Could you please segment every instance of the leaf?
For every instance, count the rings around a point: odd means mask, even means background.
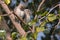
[[[46,20],[41,23],[41,27],[45,26],[46,22]]]
[[[55,21],[53,20],[57,19],[56,15],[52,14],[49,14],[47,18],[49,21]]]
[[[46,10],[45,12],[41,14],[41,16],[45,16],[48,12]]]
[[[33,38],[36,39],[37,37],[37,32],[33,33]]]
[[[30,25],[30,26],[35,24],[35,22],[33,21],[31,22],[29,22],[28,25]]]
[[[27,24],[30,25],[30,26],[35,24],[37,22],[37,18],[36,20],[32,20],[32,21]]]
[[[35,13],[38,15],[40,15],[44,12],[40,11]]]
[[[36,30],[36,32],[41,32],[45,30],[45,28],[43,27],[37,27]]]
[[[6,31],[4,30],[0,30],[0,37],[2,37],[6,35]]]
[[[20,40],[27,40],[27,38],[25,37],[21,37]]]
[[[17,34],[18,33],[14,32],[12,34],[12,39],[15,39]]]
[[[48,12],[49,11],[45,11],[43,14],[43,11],[36,12],[37,15],[45,16]]]
[[[7,5],[10,4],[10,0],[4,0],[4,1]]]
[[[6,40],[6,31],[4,30],[0,30],[0,38],[4,40]]]

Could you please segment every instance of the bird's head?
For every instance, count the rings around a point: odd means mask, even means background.
[[[32,11],[28,9],[26,9],[23,11],[27,14],[32,15]]]
[[[24,5],[20,4],[19,4],[18,8],[21,8],[19,9],[24,10],[25,9]]]

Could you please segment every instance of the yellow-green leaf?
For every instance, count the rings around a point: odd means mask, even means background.
[[[36,32],[41,32],[45,30],[45,28],[43,27],[37,27],[36,30]]]
[[[30,26],[35,24],[37,20],[33,20],[27,24],[30,25]]]
[[[41,27],[45,26],[46,22],[47,21],[43,21],[41,24]]]
[[[7,5],[10,4],[10,0],[4,0],[4,1]]]
[[[52,14],[49,14],[47,18],[49,21],[52,21],[56,19],[57,18],[56,15]]]
[[[37,32],[33,33],[33,38],[36,39],[37,37]]]
[[[18,33],[14,32],[12,34],[12,39],[16,39],[15,38],[17,34]]]
[[[45,12],[41,14],[41,16],[45,16],[48,12],[46,10]]]
[[[27,38],[25,37],[21,37],[20,40],[27,40]]]

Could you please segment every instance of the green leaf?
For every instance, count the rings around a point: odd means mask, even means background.
[[[3,38],[1,39],[6,40],[6,31],[4,30],[0,30],[0,38]]]
[[[36,39],[37,37],[37,32],[33,33],[33,38]]]
[[[38,15],[40,15],[44,12],[40,11],[35,13]]]
[[[27,40],[27,38],[25,37],[21,37],[20,40]]]
[[[12,39],[14,40],[16,38],[17,32],[13,32],[12,35]]]
[[[43,14],[43,11],[36,12],[37,15],[45,16],[48,12],[49,11],[45,11]]]
[[[41,16],[45,16],[48,12],[46,10],[45,12],[41,14]]]
[[[44,27],[47,21],[46,20],[42,22],[40,26],[40,27]]]
[[[36,20],[32,20],[32,21],[27,24],[31,26],[34,25],[37,21],[39,19],[34,19]]]
[[[52,14],[49,14],[47,18],[49,21],[55,21],[53,20],[57,19],[56,15]]]
[[[37,27],[36,30],[36,32],[41,32],[45,30],[45,28],[43,27]]]

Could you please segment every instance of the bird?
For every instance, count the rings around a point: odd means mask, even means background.
[[[27,9],[24,10],[26,17],[25,15],[25,20],[27,23],[31,21],[33,18],[32,12],[33,13],[31,10]]]
[[[30,22],[33,18],[32,12],[33,13],[30,9],[25,9],[25,6],[20,4],[19,3],[19,7],[18,5],[14,10],[15,14],[22,18],[26,23]]]
[[[17,6],[14,10],[15,13],[19,16],[23,18],[24,14],[24,5],[21,5]]]
[[[19,17],[23,19],[24,15],[25,15],[24,10],[24,6],[19,4],[20,5],[14,8],[14,13],[19,16]],[[15,18],[18,22],[17,17],[15,17]]]

